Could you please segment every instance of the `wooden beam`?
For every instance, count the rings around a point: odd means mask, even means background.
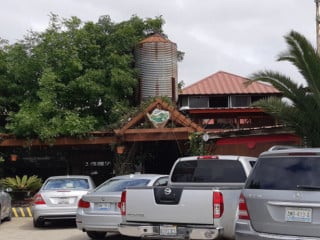
[[[0,141],[0,147],[33,146],[60,146],[99,145],[117,143],[119,139],[115,134],[112,136],[102,136],[96,135],[89,138],[80,139],[74,138],[69,138],[65,137],[63,138],[59,138],[54,141],[50,143],[41,142],[40,140],[36,139],[29,140],[12,138],[7,138]],[[122,141],[132,142],[141,141],[162,141],[166,140],[170,141],[179,140],[188,140],[189,134],[195,131],[190,127],[183,127],[181,128],[163,128],[155,129],[157,128],[147,129],[127,129],[121,137]]]
[[[1,141],[0,142],[0,147],[5,147],[26,146],[60,146],[81,145],[96,145],[107,144],[116,143],[118,139],[114,136],[109,136],[107,137],[94,137],[82,139],[70,138],[59,138],[54,141],[55,142],[49,143],[44,143],[37,139],[27,140],[10,138],[12,139],[5,139]]]
[[[188,140],[190,132],[191,133],[195,131],[191,128],[186,128],[175,128],[167,129],[169,128],[157,129],[128,129],[123,136],[123,140],[128,142],[145,141],[167,141],[184,140]]]
[[[226,113],[224,114],[233,113],[266,113],[260,108],[255,108],[252,107],[248,108],[222,108],[220,109],[216,108],[198,109],[191,109],[187,111],[191,114],[209,114],[207,113],[213,114],[217,114]]]

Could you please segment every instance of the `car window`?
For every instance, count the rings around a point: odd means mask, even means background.
[[[249,161],[250,164],[252,168],[253,168],[256,162],[257,161]]]
[[[172,175],[172,182],[200,182],[198,183],[217,182],[223,183],[227,182],[242,183],[246,181],[246,175],[241,163],[239,161],[227,160],[196,160],[192,161],[182,161],[177,164]],[[213,169],[218,169],[214,171]]]
[[[48,181],[44,187],[44,190],[59,189],[80,189],[78,190],[85,189],[89,189],[89,184],[87,179],[76,179],[78,178],[71,179],[67,178],[69,179],[54,179],[48,180]]]
[[[168,182],[168,177],[163,177],[158,179],[157,180],[153,185],[156,186],[166,186]]]
[[[287,190],[296,190],[300,186],[307,186],[320,187],[320,157],[315,157],[308,156],[304,157],[281,157],[263,158],[259,159],[253,171],[246,184],[246,188],[255,189],[264,189]]]
[[[107,181],[103,183],[95,189],[95,192],[122,192],[125,188],[129,187],[138,186],[145,186],[151,181],[148,179],[113,179],[109,181]]]

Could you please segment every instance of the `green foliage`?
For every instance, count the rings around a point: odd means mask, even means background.
[[[179,81],[178,84],[178,92],[181,93],[182,93],[182,89],[185,87],[185,83],[182,79],[182,81]]]
[[[203,134],[204,133],[200,133],[196,132],[195,133],[191,133],[189,136],[189,155],[193,156],[197,156],[204,155],[205,149],[205,144],[202,138]]]
[[[287,61],[293,64],[301,74],[305,80],[306,86],[300,85],[289,77],[277,72],[268,70],[255,73],[251,76],[252,81],[261,81],[269,83],[283,93],[284,99],[272,98],[258,101],[253,105],[261,107],[266,111],[278,119],[284,124],[295,131],[298,135],[307,140],[307,145],[313,147],[320,147],[320,124],[319,120],[320,116],[320,57],[316,50],[308,40],[302,35],[294,31],[292,31],[284,37],[288,45],[288,50],[280,53],[278,61]]]
[[[0,131],[14,134],[18,137],[30,138],[38,137],[43,141],[49,141],[60,136],[69,136],[82,137],[94,130],[105,129],[120,121],[123,116],[129,109],[136,105],[136,95],[138,84],[137,71],[134,67],[134,59],[133,50],[137,43],[152,33],[161,32],[164,21],[161,17],[142,19],[133,15],[129,20],[118,23],[112,22],[109,16],[102,16],[97,23],[91,22],[83,22],[75,16],[68,19],[60,19],[56,14],[51,14],[48,28],[42,32],[30,32],[24,39],[12,45],[4,41],[0,42]]]
[[[7,177],[0,180],[0,183],[4,186],[10,188],[12,188],[13,191],[29,191],[34,192],[38,190],[42,185],[42,179],[37,177],[36,175],[33,175],[29,177],[26,175],[25,175],[21,177],[18,176],[14,177]]]

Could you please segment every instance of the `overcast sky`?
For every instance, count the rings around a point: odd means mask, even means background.
[[[27,34],[28,30],[41,31],[48,27],[50,13],[58,14],[62,19],[76,16],[85,22],[90,21],[97,22],[100,15],[109,15],[114,23],[130,19],[133,14],[141,18],[153,18],[161,15],[165,21],[164,32],[168,35],[169,39],[177,44],[179,50],[185,52],[185,58],[178,66],[178,81],[184,81],[187,86],[208,76],[218,71],[224,71],[245,77],[259,70],[267,69],[280,71],[290,76],[298,82],[303,82],[294,67],[288,63],[283,63],[276,62],[276,57],[281,51],[286,50],[287,46],[283,38],[289,31],[294,30],[303,34],[316,46],[315,4],[314,0],[2,0],[0,11],[0,38],[9,40],[11,44],[22,39]]]

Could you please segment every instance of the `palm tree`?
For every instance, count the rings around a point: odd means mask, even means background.
[[[259,71],[251,75],[249,83],[253,81],[260,81],[269,83],[283,93],[283,99],[273,97],[256,102],[254,105],[260,107],[280,121],[286,126],[294,130],[296,134],[306,140],[306,144],[311,147],[315,147],[320,146],[320,57],[317,51],[305,37],[297,32],[292,31],[284,37],[289,49],[279,54],[277,61],[288,61],[292,63],[302,75],[306,82],[306,86],[299,85],[289,77],[277,72],[269,70]]]

